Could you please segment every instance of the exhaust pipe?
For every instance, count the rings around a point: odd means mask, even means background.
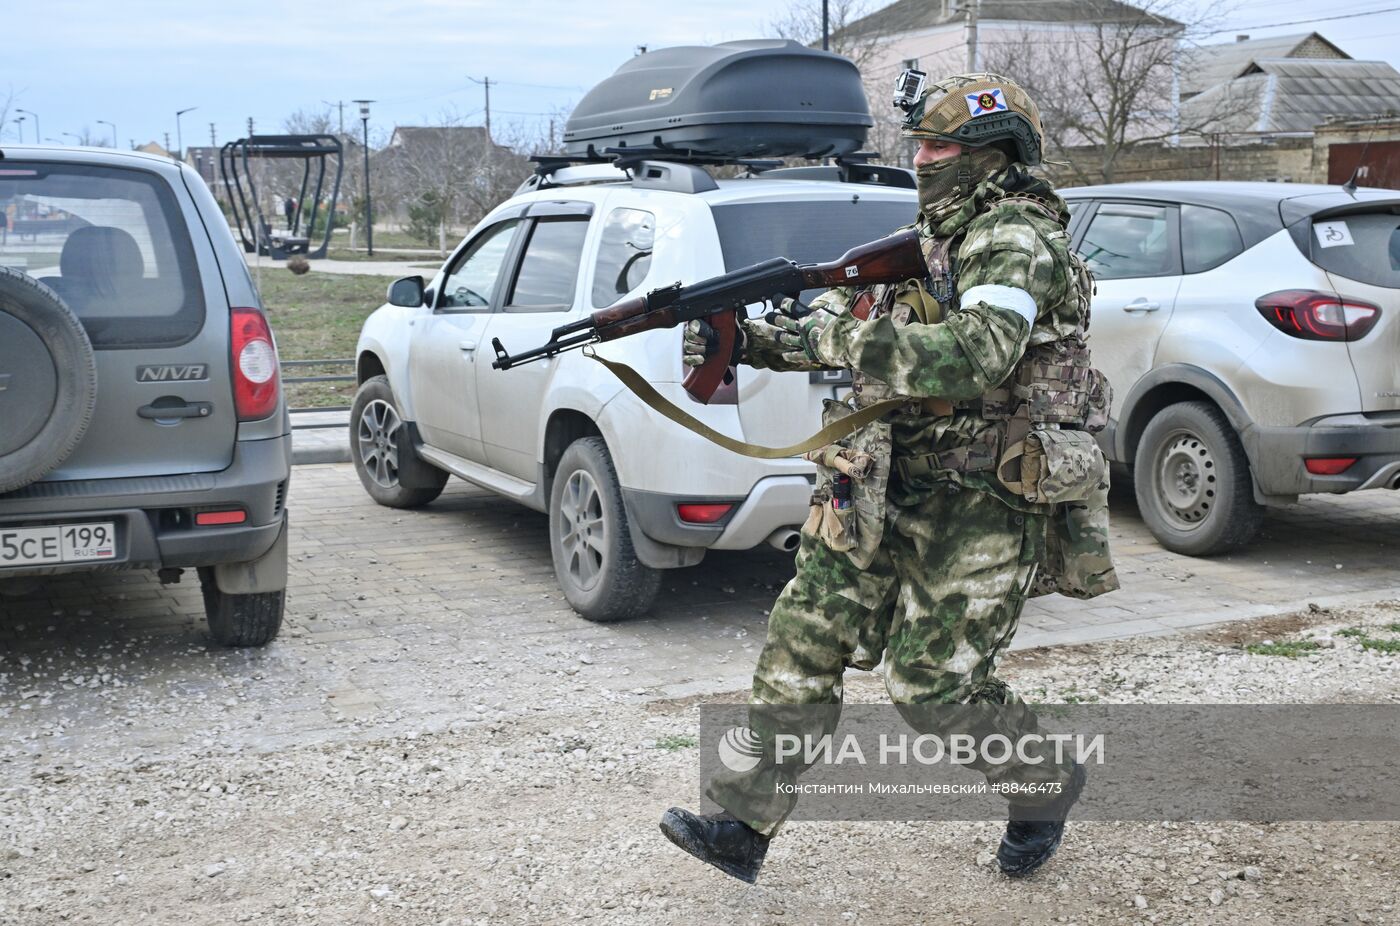
[[[796,552],[800,544],[800,532],[791,528],[782,528],[773,532],[767,539],[767,543],[776,549],[788,553]]]

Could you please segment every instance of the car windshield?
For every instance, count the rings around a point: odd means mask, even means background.
[[[1341,277],[1372,285],[1400,289],[1400,215],[1395,212],[1376,212],[1314,221],[1312,227],[1311,258],[1315,264]]]
[[[193,249],[173,196],[165,181],[147,171],[80,165],[27,163],[5,160],[0,168],[0,264],[18,269],[53,289],[82,321],[95,347],[171,346],[186,342],[203,328],[204,308]]]

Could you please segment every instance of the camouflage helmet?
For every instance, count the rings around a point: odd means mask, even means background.
[[[894,105],[905,110],[902,135],[914,138],[937,138],[964,145],[982,146],[1006,140],[1014,144],[1018,160],[1027,165],[1040,164],[1043,147],[1043,131],[1038,108],[1025,91],[1012,81],[995,74],[983,73],[956,75],[923,87],[925,75],[917,71],[904,71],[896,86]]]

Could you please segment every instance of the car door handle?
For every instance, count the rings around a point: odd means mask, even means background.
[[[459,349],[468,353],[475,353],[479,342],[474,341],[461,341],[459,344]]]
[[[1160,303],[1153,301],[1149,301],[1144,298],[1139,298],[1121,307],[1123,311],[1131,313],[1138,312],[1154,312],[1160,310]]]
[[[173,419],[203,417],[207,417],[212,414],[213,406],[208,402],[192,402],[194,403],[160,405],[150,404],[140,407],[137,411],[138,416],[147,419]]]

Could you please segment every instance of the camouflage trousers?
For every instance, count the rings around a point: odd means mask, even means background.
[[[1046,516],[1015,511],[990,494],[940,481],[907,505],[890,504],[881,547],[869,568],[863,570],[804,530],[797,556],[797,570],[770,612],[767,640],[754,675],[749,724],[764,738],[778,725],[786,732],[817,736],[836,728],[846,667],[870,670],[884,657],[886,691],[896,705],[975,704],[1000,705],[990,730],[1012,739],[1038,731],[1035,716],[995,673],[997,659],[1010,642],[1044,548]],[[707,795],[761,832],[772,835],[791,812],[797,799],[774,786],[801,771],[764,763],[750,773],[717,777],[707,786]],[[992,781],[1067,782],[1069,770],[1044,753],[1037,764],[971,765]],[[900,712],[918,732],[940,733],[923,727],[927,714],[911,707]],[[793,709],[785,720],[780,705],[830,706],[830,710]]]

